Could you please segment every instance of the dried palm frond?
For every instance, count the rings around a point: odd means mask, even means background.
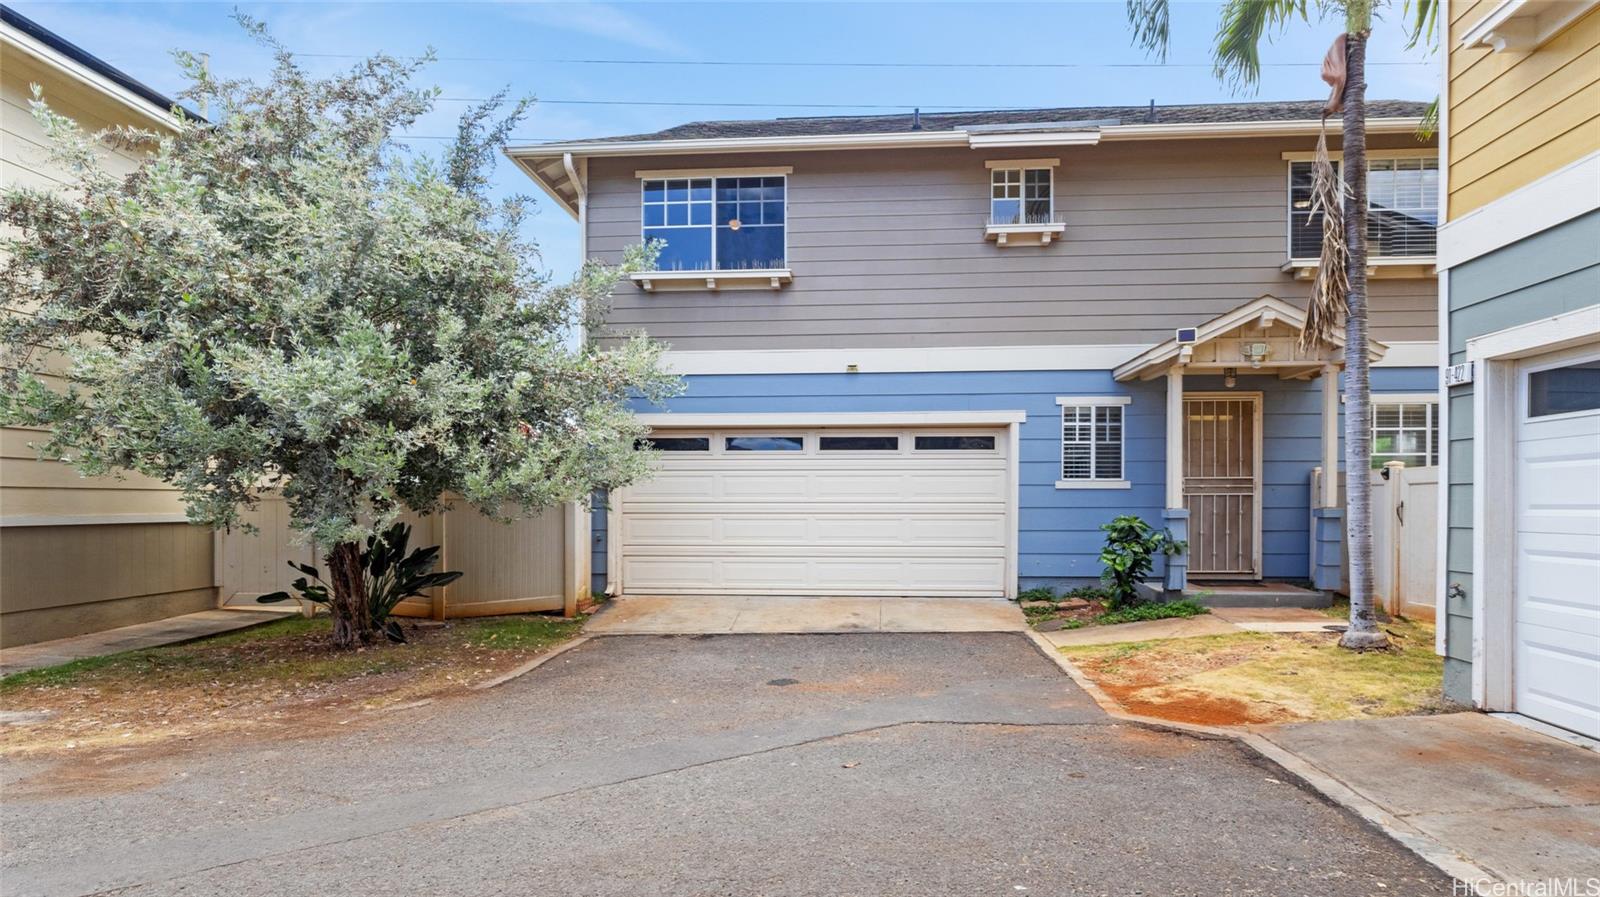
[[[1306,323],[1300,337],[1300,349],[1307,351],[1328,340],[1339,326],[1349,288],[1348,273],[1348,246],[1346,240],[1344,213],[1345,186],[1343,180],[1334,169],[1327,148],[1325,117],[1314,155],[1311,206],[1312,217],[1322,212],[1323,229],[1320,260],[1307,312]]]

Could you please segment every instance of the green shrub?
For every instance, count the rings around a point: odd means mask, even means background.
[[[1083,585],[1074,588],[1063,595],[1063,599],[1075,599],[1104,602],[1109,601],[1110,595],[1106,590],[1097,586]]]
[[[1106,544],[1098,557],[1103,566],[1102,579],[1109,594],[1108,607],[1113,610],[1138,604],[1137,586],[1149,576],[1153,568],[1153,557],[1158,551],[1170,556],[1185,551],[1186,543],[1173,539],[1168,531],[1153,532],[1147,523],[1136,515],[1120,515],[1100,528],[1107,533]]]
[[[1018,602],[1039,601],[1056,601],[1056,596],[1053,588],[1040,586],[1028,589],[1020,592],[1017,597]]]
[[[1172,618],[1185,618],[1210,613],[1206,607],[1189,598],[1170,602],[1142,604],[1108,612],[1096,618],[1096,622],[1101,625],[1109,625]]]

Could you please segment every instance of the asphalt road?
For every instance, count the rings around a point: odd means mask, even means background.
[[[1448,879],[1353,816],[1297,785],[1287,774],[1234,744],[1114,723],[1019,634],[604,637],[490,693],[397,712],[377,727],[295,742],[276,742],[111,771],[94,787],[39,789],[37,767],[6,768],[0,894],[257,895],[863,895],[1449,895]]]

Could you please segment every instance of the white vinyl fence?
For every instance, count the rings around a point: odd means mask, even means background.
[[[1407,468],[1400,462],[1389,462],[1383,470],[1368,471],[1372,483],[1375,599],[1386,612],[1429,622],[1435,617],[1437,507],[1438,467]],[[1310,482],[1313,507],[1319,491],[1321,469],[1315,468]],[[1346,528],[1345,563],[1342,591],[1349,592],[1348,532]],[[1345,505],[1344,474],[1340,474],[1339,503]]]
[[[404,601],[397,611],[403,615],[432,617],[436,619],[559,610],[572,613],[589,578],[587,569],[575,569],[577,563],[587,567],[588,549],[579,510],[569,506],[552,509],[538,516],[504,525],[461,505],[450,511],[425,517],[410,515],[401,518],[412,525],[411,548],[440,544],[443,548],[438,569],[464,571],[464,577],[424,598]],[[258,607],[257,596],[286,589],[301,575],[287,564],[290,560],[322,568],[321,552],[292,538],[285,504],[279,496],[265,497],[248,516],[259,532],[249,534],[240,530],[216,534],[216,580],[222,605]]]

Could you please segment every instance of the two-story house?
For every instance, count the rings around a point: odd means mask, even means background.
[[[1321,103],[1293,102],[702,122],[651,134],[511,148],[508,153],[580,226],[585,256],[616,263],[628,245],[660,240],[656,270],[634,273],[615,295],[602,341],[641,331],[670,345],[668,364],[686,379],[686,394],[645,412],[663,461],[654,479],[614,494],[595,520],[594,584],[615,594],[1011,596],[1030,585],[1092,582],[1100,574],[1101,524],[1132,513],[1187,540],[1188,551],[1166,565],[1167,585],[1275,579],[1336,587],[1342,563],[1337,475],[1312,496],[1313,469],[1339,469],[1342,344],[1297,347],[1322,231],[1307,194]],[[1371,105],[1372,325],[1379,459],[1436,464],[1438,325],[1434,248],[1438,182],[1437,150],[1415,136],[1425,104],[1382,100]]]
[[[1441,317],[1448,443],[1441,590],[1448,625],[1440,627],[1448,696],[1489,710],[1510,711],[1600,738],[1600,7],[1594,0],[1552,3],[1529,0],[1452,0],[1443,10],[1450,27],[1441,123],[1444,136],[1446,220],[1440,231]]]

